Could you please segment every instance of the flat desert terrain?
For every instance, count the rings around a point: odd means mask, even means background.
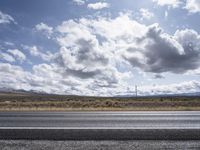
[[[24,93],[0,92],[0,111],[74,111],[84,111],[82,110],[88,111],[92,111],[92,110],[96,111],[111,110],[122,110],[128,111],[126,110],[139,111],[150,111],[155,110],[153,111],[175,110],[179,111],[184,110],[200,110],[200,97],[190,96],[181,96],[147,97],[94,97],[76,96],[54,95],[43,94],[29,93]]]

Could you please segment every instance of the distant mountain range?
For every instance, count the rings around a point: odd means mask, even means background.
[[[27,91],[22,89],[18,90],[6,88],[0,88],[0,93],[8,93],[23,94],[44,94],[51,95],[51,94],[42,92],[35,91],[33,90]],[[152,95],[140,96],[140,95],[137,97],[166,97],[181,96],[200,96],[200,92],[196,92],[192,93],[187,93],[171,94],[164,94]],[[133,95],[118,95],[112,97],[136,97],[134,93]],[[52,95],[56,95],[54,94],[52,94]]]
[[[0,93],[9,93],[22,94],[47,94],[47,93],[35,91],[33,90],[28,90],[30,91],[26,90],[28,91],[21,89],[18,90],[6,88],[0,88]]]
[[[200,92],[195,92],[193,93],[186,93],[172,94],[164,94],[150,95],[144,95],[140,96],[140,95],[137,97],[167,97],[182,96],[200,96]],[[117,95],[114,97],[136,97],[135,94],[133,95]]]

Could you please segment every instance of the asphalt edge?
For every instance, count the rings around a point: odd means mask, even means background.
[[[200,129],[97,129],[45,129],[0,129],[0,139],[3,140],[200,140]]]

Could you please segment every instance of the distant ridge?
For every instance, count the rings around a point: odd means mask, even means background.
[[[147,95],[138,95],[137,97],[171,97],[178,96],[176,97],[183,96],[200,96],[200,92],[195,92],[193,93],[186,93],[172,94],[161,94]],[[131,95],[117,95],[113,97],[136,97],[135,94]]]
[[[22,94],[48,94],[46,93],[32,90],[28,90],[18,89],[20,90],[5,88],[0,88],[0,93],[9,93]]]
[[[42,92],[31,90],[27,90],[19,89],[19,90],[7,88],[0,88],[0,93],[6,93],[21,94],[33,94],[48,95],[67,95],[72,96],[72,95],[66,94],[54,94]],[[192,93],[187,93],[171,94],[162,94],[146,95],[138,95],[137,97],[173,97],[175,96],[179,97],[180,96],[200,96],[200,92],[194,92]],[[126,94],[128,95],[120,95],[108,96],[109,97],[120,97],[120,98],[124,97],[126,98],[131,97],[135,97],[137,96],[134,95],[136,94],[130,95]],[[73,95],[74,96],[85,96],[83,95]],[[101,96],[94,96],[95,97],[101,97]],[[106,96],[102,96],[103,97],[107,97]]]

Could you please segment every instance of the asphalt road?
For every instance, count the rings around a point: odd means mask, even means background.
[[[79,128],[88,129],[95,128],[93,129],[110,128],[116,128],[133,129],[131,128],[138,129],[182,129],[180,128],[187,129],[193,129],[195,128],[200,129],[200,111],[184,112],[176,112],[171,112],[0,112],[0,128],[4,128],[6,127],[11,128],[15,128],[19,127],[24,128],[43,128],[41,127],[48,128],[74,128],[72,129]]]
[[[162,140],[200,140],[200,111],[182,111],[177,112],[173,111],[167,112],[161,112],[158,111],[154,112],[0,112],[0,139],[39,139],[68,140],[137,140],[153,140],[157,139]]]

